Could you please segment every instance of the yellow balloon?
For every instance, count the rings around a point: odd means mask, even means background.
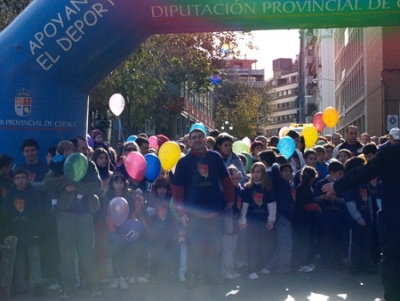
[[[179,146],[176,142],[170,141],[163,143],[158,152],[158,156],[160,160],[162,168],[162,169],[167,170],[169,170],[173,168],[181,157],[181,150]]]
[[[324,124],[330,128],[334,128],[337,123],[339,119],[339,115],[336,109],[332,107],[328,107],[323,111],[322,118]]]
[[[304,138],[305,142],[305,146],[306,148],[310,148],[314,146],[318,139],[318,133],[317,129],[313,126],[308,126],[304,127],[301,133],[301,134]]]

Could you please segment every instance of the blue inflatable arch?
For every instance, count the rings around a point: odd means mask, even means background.
[[[85,136],[87,131],[88,101],[88,93],[109,73],[149,36],[155,33],[166,33],[291,28],[319,28],[400,25],[400,1],[395,0],[198,0],[34,0],[0,35],[0,129],[1,147],[0,152],[16,157],[22,140],[29,137],[37,139],[42,147],[41,156],[45,154],[44,148],[66,138],[76,135]]]

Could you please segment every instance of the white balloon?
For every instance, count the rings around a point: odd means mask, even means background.
[[[117,93],[112,95],[109,100],[109,107],[113,114],[117,116],[118,117],[123,111],[125,107],[125,100],[123,96],[121,94]]]
[[[250,147],[251,147],[251,142],[250,137],[249,139],[246,135],[246,137],[242,139],[242,143],[243,142]]]

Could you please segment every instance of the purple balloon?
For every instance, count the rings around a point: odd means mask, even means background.
[[[125,222],[128,217],[129,213],[129,207],[128,203],[124,198],[120,197],[114,197],[110,202],[108,206],[108,215],[112,221],[116,226],[120,226]]]
[[[143,233],[145,229],[143,225],[139,220],[135,219],[128,219],[122,224],[118,230],[118,235],[122,243],[131,243],[135,241],[139,236],[139,235]]]
[[[89,146],[93,148],[94,146],[94,142],[91,136],[89,135],[87,135],[87,141]]]

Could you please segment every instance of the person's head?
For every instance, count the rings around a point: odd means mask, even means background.
[[[109,171],[110,169],[110,160],[108,152],[103,148],[97,148],[94,152],[91,159],[95,163],[98,168],[102,169],[107,168]]]
[[[280,166],[281,165],[289,162],[288,161],[283,155],[276,155],[276,164],[277,162]]]
[[[376,144],[372,142],[373,143],[369,143],[364,146],[363,149],[362,153],[364,154],[365,158],[367,161],[368,162],[375,157],[376,154],[378,150]]]
[[[155,182],[153,186],[157,196],[160,198],[165,198],[167,195],[169,191],[170,183],[168,179],[166,178],[158,178]]]
[[[332,159],[334,146],[330,143],[326,143],[328,144],[324,144],[323,146],[325,149],[325,153],[324,160],[326,161],[330,161],[328,160]]]
[[[109,180],[109,190],[113,192],[113,194],[121,195],[123,193],[127,191],[128,184],[126,179],[124,175],[120,173],[116,172],[118,173],[114,173]]]
[[[130,141],[129,142],[125,142],[122,148],[122,156],[127,156],[130,152],[134,152],[134,151],[138,152],[139,150],[139,148],[136,142]]]
[[[342,136],[338,133],[334,133],[333,135],[332,133],[332,137],[331,141],[334,145],[335,146],[339,145],[341,142],[341,140]]]
[[[277,147],[279,141],[279,137],[277,136],[273,136],[270,138],[269,145],[269,146],[276,147]]]
[[[303,135],[300,135],[299,138],[297,145],[296,143],[296,147],[299,151],[300,150],[301,153],[304,153],[305,149],[305,139]]]
[[[352,157],[351,152],[349,150],[345,149],[342,149],[338,151],[337,158],[338,159],[340,163],[345,164],[346,161]]]
[[[186,150],[187,149],[190,147],[189,142],[189,134],[185,134],[183,137],[182,142],[185,146]]]
[[[252,155],[253,153],[253,156],[257,157],[259,152],[260,152],[264,149],[264,145],[261,141],[257,141],[257,140],[253,142],[252,143],[250,148]]]
[[[305,165],[309,166],[314,167],[316,166],[317,154],[314,149],[307,149],[309,150],[305,151],[304,156],[303,155],[304,159]]]
[[[387,136],[380,136],[379,139],[379,144],[378,142],[379,145],[383,144],[389,140],[389,137]]]
[[[71,142],[67,140],[63,140],[59,142],[57,146],[56,152],[60,155],[64,156],[68,156],[73,153],[75,148],[72,142]]]
[[[88,150],[89,146],[87,142],[86,138],[85,138],[81,136],[77,136],[70,139],[70,140],[74,145],[75,150],[73,151],[81,153],[87,157],[88,155]]]
[[[361,166],[364,165],[364,161],[365,162],[362,158],[358,157],[353,157],[346,161],[346,162],[344,166],[344,174],[346,174],[353,169]]]
[[[322,137],[326,137],[325,138],[327,142],[331,142],[332,137],[331,134],[326,134]]]
[[[367,133],[362,133],[360,136],[360,143],[364,144],[365,145],[371,142],[370,135]]]
[[[211,136],[208,136],[206,137],[207,143],[206,142],[207,149],[212,150],[214,149],[216,142],[215,138]]]
[[[373,136],[369,139],[371,139],[371,142],[375,143],[375,145],[378,145],[379,143],[379,138],[377,136]]]
[[[136,140],[135,141],[139,148],[139,151],[143,156],[149,153],[149,142],[147,138],[141,137],[138,136]]]
[[[13,173],[13,181],[15,185],[18,190],[22,190],[26,188],[27,187],[28,179],[28,171],[22,168],[17,168]]]
[[[237,154],[237,155],[241,161],[244,167],[246,167],[248,159],[247,161],[247,159],[245,155],[244,154],[240,154],[241,153]]]
[[[233,137],[227,133],[220,133],[216,139],[214,149],[221,153],[222,155],[229,156],[232,152]]]
[[[300,137],[299,133],[294,130],[289,130],[286,135],[287,136],[291,137],[295,142],[296,146],[297,149],[298,147],[298,145],[300,141]]]
[[[13,158],[4,154],[0,154],[0,175],[4,175],[9,174],[12,168],[12,166]]]
[[[304,166],[304,167],[301,171],[300,176],[301,182],[304,184],[312,185],[312,184],[317,176],[318,175],[317,172],[314,167],[308,166]]]
[[[209,135],[210,136],[214,138],[215,140],[217,138],[220,133],[218,130],[214,130],[210,132]]]
[[[124,141],[122,140],[118,140],[117,143],[117,147],[119,150],[122,146],[123,148]]]
[[[50,146],[47,151],[46,160],[47,164],[50,164],[52,160],[56,154],[57,148],[57,146],[53,145],[55,146]]]
[[[260,161],[264,164],[266,168],[271,167],[276,161],[276,157],[275,153],[271,150],[267,149],[262,151],[258,154],[259,158]]]
[[[264,145],[264,149],[266,149],[268,145],[268,141],[266,137],[262,135],[259,136],[254,139],[257,141],[261,141]]]
[[[346,128],[346,142],[350,144],[356,144],[357,142],[358,134],[358,130],[356,126],[352,125],[351,125]]]
[[[339,161],[333,160],[335,161],[331,161],[328,166],[328,172],[330,177],[332,181],[339,179],[343,176],[344,170],[344,166]]]
[[[234,185],[236,186],[239,182],[242,177],[242,175],[241,173],[235,165],[232,164],[227,168],[230,176]]]
[[[389,140],[391,144],[394,144],[398,142],[399,140],[400,142],[400,129],[398,128],[392,128],[389,132]]]
[[[324,147],[320,145],[317,145],[312,148],[316,151],[317,157],[316,161],[320,163],[326,162],[325,161],[325,149]]]
[[[189,134],[189,144],[192,150],[196,152],[203,152],[206,146],[206,130],[205,126],[201,123],[196,123],[191,126]]]
[[[261,184],[262,189],[268,191],[272,189],[272,185],[269,178],[265,168],[264,164],[260,162],[256,162],[251,166],[250,171],[250,178],[248,183],[246,183],[246,187],[251,187],[255,184]]]
[[[33,139],[29,138],[24,140],[21,145],[21,150],[25,158],[27,164],[36,164],[38,161],[38,155],[39,145],[37,141]]]
[[[285,181],[290,182],[293,178],[293,169],[292,165],[288,163],[283,163],[285,164],[280,165],[280,168],[279,166],[281,176]]]
[[[104,135],[102,131],[98,129],[96,129],[91,132],[91,137],[94,143],[99,144],[103,143],[104,141]]]

